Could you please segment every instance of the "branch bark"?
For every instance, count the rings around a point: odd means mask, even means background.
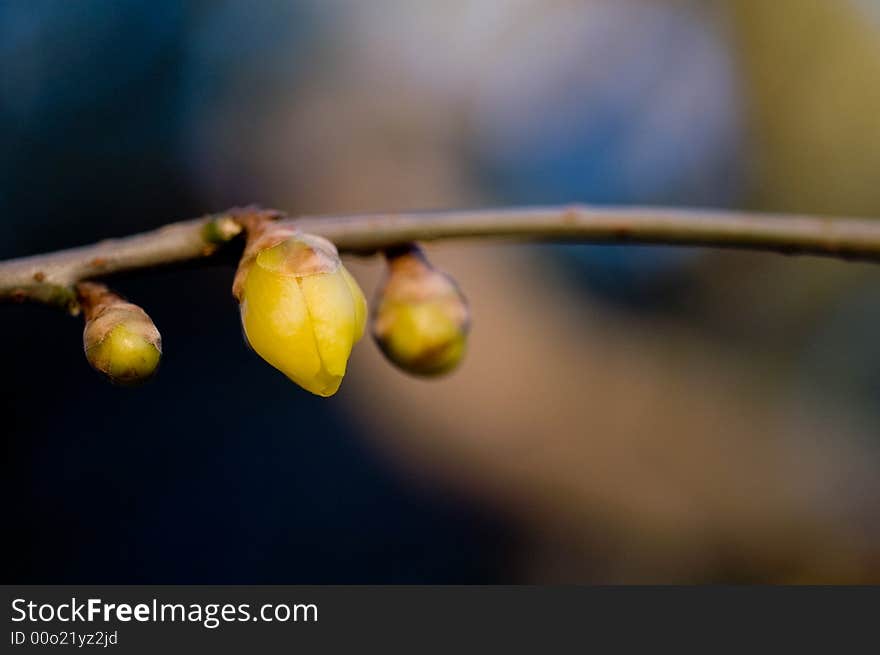
[[[0,301],[36,301],[63,307],[77,314],[79,307],[75,286],[78,282],[129,270],[152,267],[210,256],[224,243],[232,239],[242,231],[241,225],[228,212],[198,219],[170,224],[153,231],[117,239],[106,240],[95,244],[0,262]]]
[[[349,216],[308,216],[292,219],[273,211],[238,209],[189,221],[171,224],[155,231],[51,253],[0,262],[0,301],[33,300],[76,309],[76,295],[73,288],[77,282],[118,272],[210,256],[222,243],[231,240],[257,216],[267,215],[307,232],[326,237],[342,251],[368,254],[409,242],[459,238],[501,238],[525,241],[574,241],[588,243],[633,243],[749,249],[880,262],[880,221],[871,219],[752,213],[732,211],[641,207],[611,208],[579,206],[412,213],[372,214]]]

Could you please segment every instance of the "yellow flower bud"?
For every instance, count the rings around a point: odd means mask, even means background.
[[[469,325],[469,311],[465,298],[451,277],[433,268],[419,248],[413,245],[388,254],[389,274],[383,287],[379,292],[372,324],[373,335],[381,350],[391,361],[402,369],[413,374],[430,376],[443,374],[455,368],[464,356]]]
[[[320,237],[293,232],[286,234],[284,240],[244,257],[236,285],[245,335],[252,348],[265,360],[308,391],[321,396],[332,396],[341,384],[352,347],[362,337],[366,315],[366,301],[357,283],[344,268],[333,245]]]
[[[77,289],[80,296],[86,319],[83,337],[85,355],[93,368],[104,374],[113,382],[120,385],[135,385],[148,379],[156,372],[161,356],[161,337],[151,319],[140,307],[124,301],[101,285],[92,283],[81,283]]]

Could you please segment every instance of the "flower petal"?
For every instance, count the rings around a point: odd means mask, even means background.
[[[341,268],[342,274],[351,292],[355,307],[355,322],[354,341],[355,343],[360,340],[364,333],[365,329],[367,314],[367,304],[363,293],[359,285],[352,275],[347,270],[343,265]]]
[[[269,270],[257,264],[249,272],[245,282],[241,307],[242,321],[247,339],[256,352],[270,364],[299,384],[307,388],[313,378],[321,371],[322,365],[305,299],[296,278]]]
[[[336,376],[344,375],[348,358],[354,342],[356,313],[354,300],[350,288],[340,270],[333,273],[304,276],[298,280],[304,296],[310,317],[318,352],[326,372]]]

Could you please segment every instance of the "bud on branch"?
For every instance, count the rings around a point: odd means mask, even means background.
[[[124,300],[101,284],[84,282],[78,284],[76,289],[85,318],[83,337],[84,349],[87,359],[93,368],[107,376],[114,383],[127,386],[141,383],[153,375],[159,363],[162,351],[160,334],[150,318],[141,308]]]
[[[360,288],[341,263],[335,246],[321,237],[301,233],[292,228],[261,219],[248,223],[248,242],[234,282],[233,293],[240,302],[242,323],[247,340],[261,357],[309,392],[322,396],[332,396],[340,386],[352,347],[363,335],[367,304]]]
[[[432,266],[422,250],[414,243],[386,251],[388,273],[385,282],[377,294],[372,323],[372,334],[380,348],[389,360],[405,371],[419,375],[439,375],[450,371],[456,367],[464,355],[469,324],[469,311],[465,298],[452,278]]]
[[[86,313],[85,350],[91,364],[118,384],[143,380],[155,370],[162,350],[159,335],[146,313],[99,285],[86,281],[118,272],[207,257],[244,230],[249,237],[232,289],[240,302],[244,329],[251,346],[266,360],[309,391],[326,397],[339,388],[352,346],[362,335],[367,307],[361,290],[339,261],[338,250],[363,254],[386,251],[390,271],[373,316],[373,334],[386,356],[407,371],[428,376],[452,369],[463,356],[469,323],[466,301],[452,279],[432,267],[418,247],[401,245],[421,241],[455,238],[506,238],[522,240],[685,245],[763,250],[880,262],[880,221],[871,219],[761,214],[718,210],[571,206],[404,214],[285,218],[280,212],[245,208],[169,225],[155,231],[68,250],[0,262],[0,301],[37,301],[78,312],[80,303]]]

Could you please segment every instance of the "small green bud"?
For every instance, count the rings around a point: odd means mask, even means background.
[[[94,369],[106,375],[113,383],[125,386],[136,385],[151,377],[157,369],[161,355],[161,336],[149,316],[139,307],[125,301],[102,285],[91,283],[80,283],[77,288],[86,318],[83,341],[86,358]]]
[[[431,265],[420,248],[414,244],[386,253],[389,266],[388,276],[378,293],[372,320],[372,333],[375,340],[388,359],[403,370],[416,375],[433,376],[450,372],[459,364],[465,353],[470,320],[467,302],[454,280]]]

